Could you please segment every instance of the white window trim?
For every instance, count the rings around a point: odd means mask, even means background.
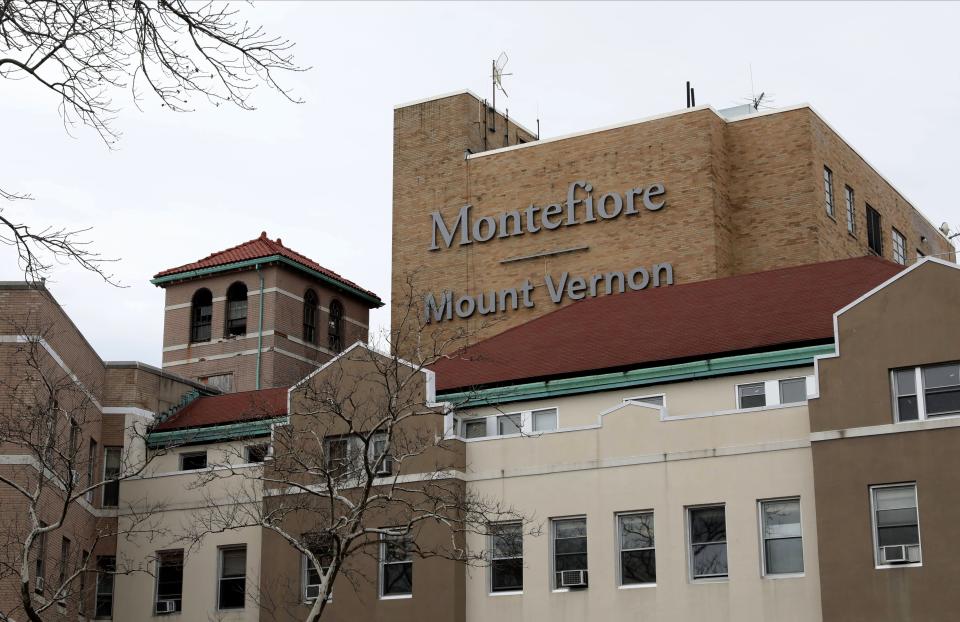
[[[493,563],[494,559],[516,559],[516,557],[500,558],[494,558],[493,554],[494,550],[494,534],[488,535],[488,542],[490,553],[490,563],[487,582],[488,596],[504,596],[521,595],[524,593],[523,589],[517,590],[511,590],[493,591]],[[494,525],[500,525],[519,524],[521,527],[521,539],[523,526],[522,521],[509,520],[491,524]],[[523,562],[524,556],[521,551],[520,558]]]
[[[247,549],[246,544],[234,544],[218,546],[217,551],[217,575],[215,599],[216,611],[235,611],[246,610],[246,602],[248,594],[246,588],[246,582],[248,575],[246,565],[249,560],[246,555]],[[223,571],[223,553],[229,550],[244,550],[245,554],[244,583],[244,605],[241,607],[222,608],[220,601],[220,588],[221,582],[225,579],[222,575]],[[235,579],[236,577],[230,578]]]
[[[183,591],[184,586],[183,581],[184,577],[183,573],[183,569],[185,565],[185,551],[182,549],[164,549],[155,552],[155,566],[154,571],[155,572],[153,601],[151,604],[151,617],[165,617],[169,614],[158,614],[156,608],[159,601],[159,578],[161,566],[161,554],[163,553],[180,551],[182,555],[181,576],[181,594],[180,603],[181,607],[180,611],[175,611],[173,615],[182,614],[183,604]]]
[[[734,387],[734,401],[736,405],[736,411],[751,411],[784,406],[792,406],[807,403],[814,387],[814,376],[810,375],[802,376],[790,376],[769,380],[758,380],[747,382],[736,383]],[[782,402],[781,397],[780,383],[784,381],[796,380],[805,379],[806,396],[803,401],[795,402]],[[740,387],[758,384],[764,384],[765,406],[743,407],[740,400]]]
[[[317,600],[317,598],[311,598],[307,596],[307,591],[309,578],[307,570],[309,562],[309,559],[306,554],[301,553],[301,595],[303,603],[307,604],[311,604]],[[333,593],[331,589],[326,599],[325,599],[328,603],[333,601]]]
[[[907,250],[906,237],[898,230],[894,227],[891,227],[891,243],[893,260],[900,265],[905,265],[907,258]],[[901,243],[898,245],[898,239]],[[899,250],[899,259],[898,256],[898,248]]]
[[[765,579],[776,580],[780,579],[801,578],[806,576],[805,570],[807,566],[805,550],[804,551],[805,544],[803,532],[803,505],[800,495],[760,499],[757,500],[758,526],[761,577]],[[797,573],[768,573],[766,566],[766,539],[764,535],[764,526],[763,505],[766,503],[786,502],[784,501],[797,501],[799,505],[799,516],[801,547],[801,552],[803,559],[804,571]]]
[[[649,399],[658,397],[662,399],[662,406],[660,406],[660,412],[663,417],[667,412],[667,398],[666,393],[655,393],[651,394],[647,394],[625,398],[621,401],[623,405],[631,401],[640,401],[642,402]]]
[[[873,552],[876,570],[902,568],[914,568],[923,566],[923,556],[922,533],[919,513],[919,491],[917,483],[913,482],[904,482],[876,485],[869,486]],[[920,561],[918,562],[899,564],[881,564],[879,558],[879,552],[878,535],[876,519],[876,500],[874,490],[886,488],[903,487],[913,485],[917,516],[918,544],[920,551]]]
[[[647,549],[629,549],[632,550],[653,550],[656,555],[656,517],[654,509],[646,509],[644,510],[623,511],[614,513],[614,538],[616,565],[616,579],[618,589],[634,589],[656,587],[656,581],[649,583],[623,584],[622,579],[622,548],[620,529],[620,518],[626,516],[650,514],[654,524],[654,546]]]
[[[770,399],[770,381],[756,381],[737,383],[734,388],[734,394],[736,409],[740,411],[746,411],[757,410],[768,407],[773,405]],[[741,403],[740,388],[744,386],[753,385],[764,384],[765,405],[761,406],[743,407]],[[777,383],[777,398],[779,401],[779,386]]]
[[[558,516],[549,518],[550,524],[550,536],[549,549],[550,561],[549,566],[550,570],[549,577],[549,584],[551,588],[551,593],[566,593],[571,592],[571,588],[561,587],[556,587],[556,573],[555,564],[556,560],[555,553],[556,527],[556,523],[560,521],[576,519],[585,519],[588,528],[587,535],[587,551],[588,555],[587,562],[588,567],[585,571],[589,572],[589,522],[586,514],[574,514],[576,515]]]
[[[917,401],[918,417],[916,420],[909,420],[901,421],[899,411],[899,404],[896,377],[896,371],[905,371],[911,369],[910,367],[895,368],[890,370],[890,381],[892,405],[895,423],[915,423],[921,421],[931,421],[955,418],[960,418],[960,413],[938,415],[928,416],[926,407],[925,396],[925,388],[923,378],[923,368],[928,367],[953,364],[953,361],[942,363],[934,363],[927,365],[913,367],[915,376],[915,388]]]
[[[409,594],[393,594],[387,595],[383,593],[384,583],[384,571],[386,563],[385,559],[387,535],[383,533],[380,533],[379,549],[378,554],[378,598],[381,600],[390,600],[409,599],[413,597],[412,586]],[[412,572],[413,557],[409,561],[404,563],[410,563]],[[404,538],[410,537],[407,533]]]
[[[453,417],[452,428],[453,432],[450,436],[464,442],[474,442],[514,438],[525,436],[537,436],[565,431],[560,425],[560,408],[555,406],[546,406],[519,411],[501,412],[487,415],[469,416],[458,415]],[[552,410],[556,411],[557,428],[553,430],[533,431],[534,422],[533,413],[545,410]],[[520,433],[499,435],[499,417],[520,415],[521,421]],[[486,435],[482,437],[466,438],[463,428],[466,422],[484,419]]]
[[[783,378],[777,380],[777,405],[794,404],[801,404],[807,402],[810,392],[810,385],[809,376],[794,376]],[[805,384],[805,395],[803,401],[791,402],[784,402],[782,398],[782,383],[786,381],[793,381],[796,380],[804,380]]]
[[[727,574],[722,576],[718,575],[699,577],[694,577],[693,566],[694,557],[693,554],[691,510],[720,507],[724,509],[725,532],[726,530],[726,502],[720,502],[718,503],[708,503],[685,506],[685,535],[688,577],[688,582],[692,584],[725,582],[729,582],[730,578],[729,555],[729,536],[723,542],[727,549]]]
[[[178,453],[178,466],[180,472],[184,472],[201,471],[205,469],[210,468],[208,451],[206,450],[200,451],[189,451]],[[205,467],[194,469],[183,469],[184,458],[188,456],[198,456],[203,454],[207,463]]]

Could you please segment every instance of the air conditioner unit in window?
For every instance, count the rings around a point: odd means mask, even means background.
[[[318,598],[320,593],[320,584],[315,584],[311,585],[306,585],[306,600],[314,600]]]
[[[44,588],[44,576],[37,576],[35,579],[35,592],[43,592]]]
[[[377,476],[391,476],[393,473],[393,457],[388,455],[384,457],[377,470],[376,473]]]
[[[573,588],[582,588],[587,587],[587,570],[568,570],[561,572],[560,583],[560,587]]]
[[[890,545],[881,547],[881,562],[885,564],[897,564],[916,563],[920,561],[920,549],[919,545]]]
[[[176,612],[177,608],[177,600],[158,600],[156,603],[156,613],[172,613]]]

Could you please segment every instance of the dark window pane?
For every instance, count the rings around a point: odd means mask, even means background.
[[[408,594],[412,593],[412,563],[406,562],[407,563],[386,564],[383,568],[383,578],[384,582],[383,591],[383,595],[389,595]]]
[[[948,364],[926,367],[923,370],[924,384],[925,388],[950,387],[960,386],[960,366],[957,364]]]
[[[877,513],[877,523],[879,527],[885,527],[911,525],[917,525],[917,514],[915,508],[900,508],[902,509],[879,510]]]
[[[492,563],[492,591],[507,591],[522,590],[523,586],[523,562],[522,558],[511,558],[513,559],[495,560]]]
[[[694,577],[716,576],[726,576],[727,572],[727,552],[726,543],[718,544],[694,545],[693,549],[693,573]]]
[[[523,537],[522,526],[519,522],[510,524],[492,525],[491,528],[493,539],[492,553],[494,558],[517,557],[521,557],[523,553]]]
[[[655,551],[651,549],[639,551],[623,551],[621,554],[621,584],[626,585],[635,584],[652,583],[656,583]]]
[[[690,510],[691,530],[691,542],[696,544],[708,542],[723,541],[726,539],[725,527],[725,511],[723,507],[716,507],[712,508],[699,508]]]
[[[219,600],[219,609],[228,609],[243,608],[245,603],[245,578],[236,578],[232,579],[221,579],[220,583]]]
[[[913,396],[902,397],[898,398],[898,421],[910,421],[918,419],[918,405],[917,398],[914,394]]]
[[[555,530],[556,538],[560,539],[563,538],[586,537],[586,518],[579,519],[559,520],[555,522]]]
[[[882,527],[878,528],[878,542],[881,547],[885,546],[906,544],[910,545],[919,544],[919,532],[917,526],[912,526],[890,527]]]
[[[960,386],[951,390],[944,389],[928,390],[925,394],[926,411],[928,416],[934,416],[948,414],[955,414],[960,412]]]
[[[635,515],[624,515],[620,517],[620,531],[621,549],[631,549],[646,548],[654,546],[653,514],[637,514]]]
[[[205,452],[201,453],[185,454],[181,454],[181,470],[194,470],[206,468],[207,464],[207,457]]]
[[[573,538],[557,539],[555,542],[555,551],[557,555],[580,553],[585,553],[587,549],[587,540],[584,536],[580,538]]]
[[[108,618],[112,617],[112,611],[114,584],[115,560],[115,556],[101,556],[97,558],[97,571],[98,571],[96,588],[95,609],[94,616],[102,618]]]
[[[769,539],[765,542],[766,566],[766,573],[771,574],[801,573],[804,569],[803,564],[802,538]]]
[[[765,387],[764,383],[755,383],[753,384],[741,385],[737,388],[740,401],[739,408],[746,408],[761,407],[766,405],[765,394]]]
[[[587,554],[567,554],[561,555],[556,555],[555,570],[557,571],[572,570],[587,570]]]

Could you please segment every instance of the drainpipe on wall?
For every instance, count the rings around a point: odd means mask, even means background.
[[[256,371],[256,388],[258,391],[261,387],[261,357],[262,347],[263,325],[263,314],[264,304],[263,300],[264,294],[264,279],[259,262],[256,266],[256,270],[258,274],[260,286],[259,295],[258,340]]]

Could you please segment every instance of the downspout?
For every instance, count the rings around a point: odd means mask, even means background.
[[[261,364],[262,342],[263,331],[264,287],[264,279],[259,262],[256,267],[259,278],[260,287],[259,292],[258,343],[256,367],[256,388],[258,391],[261,387]]]

